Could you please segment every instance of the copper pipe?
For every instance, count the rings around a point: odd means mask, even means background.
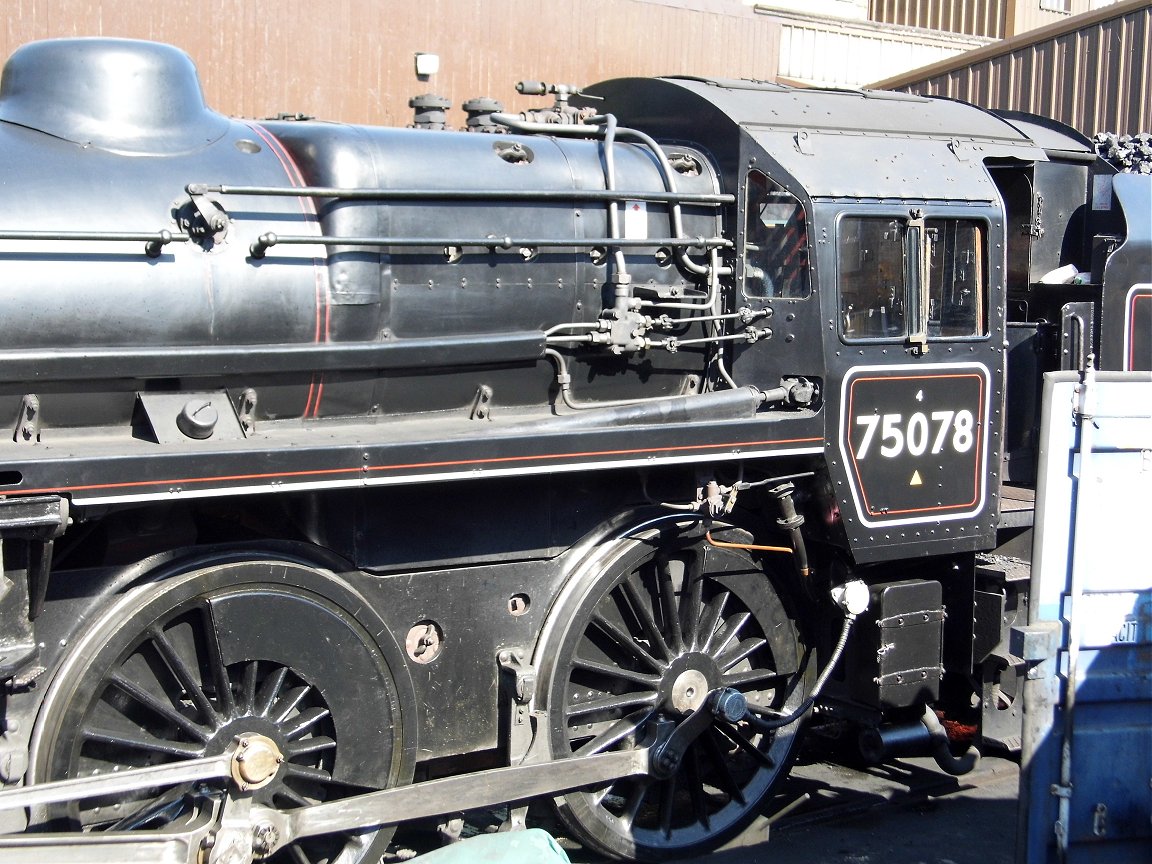
[[[791,554],[795,554],[793,549],[789,547],[732,543],[714,540],[709,532],[706,532],[706,539],[710,545],[719,548],[724,548],[784,553]]]
[[[790,547],[730,543],[722,541],[717,541],[712,538],[710,532],[706,532],[705,536],[708,543],[714,547],[747,550],[783,553],[795,555],[797,551]],[[809,568],[801,568],[801,574],[806,577],[811,574]]]

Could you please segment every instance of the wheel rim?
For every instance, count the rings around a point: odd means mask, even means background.
[[[58,779],[203,757],[221,752],[240,734],[256,734],[268,737],[285,757],[272,782],[252,794],[257,804],[288,809],[411,780],[411,742],[404,740],[400,693],[388,659],[364,624],[383,634],[379,620],[364,621],[363,601],[337,577],[294,564],[251,562],[209,568],[135,589],[104,611],[83,633],[55,675],[39,717],[32,751],[33,773],[38,779]],[[187,809],[186,790],[155,790],[72,803],[46,815],[54,827],[112,830],[159,828]],[[391,830],[324,836],[288,846],[274,859],[301,862],[353,862],[377,859],[391,836]],[[346,609],[361,609],[354,618]]]
[[[764,573],[744,554],[683,539],[658,545],[629,542],[588,589],[553,613],[571,621],[549,649],[547,692],[553,753],[557,758],[639,746],[655,727],[676,725],[710,691],[722,686],[739,690],[755,705],[786,711],[803,701],[809,676],[797,630]],[[795,742],[795,726],[762,736],[746,726],[718,720],[689,747],[677,771],[669,779],[625,779],[593,791],[570,794],[557,801],[562,820],[583,843],[606,855],[637,860],[659,860],[703,852],[734,836],[756,816],[766,795],[786,774]]]

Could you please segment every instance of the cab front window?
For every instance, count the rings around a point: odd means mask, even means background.
[[[927,333],[929,337],[970,337],[987,335],[984,236],[981,223],[969,220],[929,219],[926,223],[928,245]]]
[[[986,232],[984,223],[977,220],[915,217],[911,219],[880,216],[853,216],[840,219],[837,244],[841,334],[849,341],[904,341],[921,347],[932,341],[983,337],[988,334],[987,308],[988,302]]]

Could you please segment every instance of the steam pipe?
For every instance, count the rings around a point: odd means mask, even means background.
[[[517,116],[508,114],[493,114],[493,121],[522,132],[549,135],[573,135],[588,136],[592,131],[588,127],[607,123],[611,115],[595,115],[587,120],[588,125],[578,124],[549,124],[528,122]],[[655,140],[639,130],[627,128],[617,128],[614,133],[619,137],[633,138],[643,144],[651,150],[660,167],[666,191],[676,193],[673,169]],[[685,270],[696,275],[703,275],[709,272],[709,266],[695,263],[688,256],[686,251],[678,250],[677,260]],[[677,202],[669,202],[669,212],[672,236],[683,236],[681,209]]]
[[[617,122],[614,115],[608,114],[606,118],[603,147],[605,183],[607,191],[614,192],[616,188],[615,173],[614,147],[616,134]],[[615,307],[621,311],[628,311],[627,300],[631,297],[630,287],[631,278],[627,272],[625,256],[622,247],[617,243],[613,243],[613,258],[618,288]],[[616,242],[620,239],[619,214],[617,201],[613,199],[607,203],[608,236]]]
[[[803,516],[797,513],[792,495],[795,488],[791,482],[787,482],[768,491],[778,500],[783,517],[777,520],[777,524],[789,532],[795,555],[796,566],[802,578],[810,576],[810,569],[805,542],[801,529],[805,521]]]

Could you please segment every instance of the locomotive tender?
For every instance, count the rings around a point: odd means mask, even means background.
[[[93,38],[28,44],[9,58],[0,87],[1,170],[0,407],[8,430],[0,444],[0,781],[0,849],[31,859],[48,847],[63,861],[118,858],[127,844],[157,859],[375,861],[399,820],[508,801],[516,823],[528,798],[553,795],[564,824],[592,849],[624,859],[661,860],[708,850],[750,823],[785,773],[807,720],[859,729],[876,752],[908,740],[932,747],[949,771],[966,768],[940,724],[1010,748],[1020,735],[1015,689],[1025,664],[1006,649],[1006,628],[1027,603],[1026,573],[986,555],[1028,527],[1039,374],[1098,356],[1104,369],[1152,369],[1149,178],[1113,174],[1079,134],[1049,121],[916,96],[684,78],[616,80],[560,96],[554,109],[488,118],[487,134],[224,118],[205,107],[192,62],[176,48]]]

